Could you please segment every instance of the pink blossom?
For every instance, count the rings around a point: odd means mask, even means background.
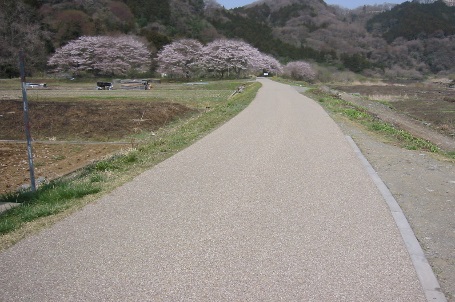
[[[304,61],[295,61],[293,62],[289,62],[284,68],[284,75],[291,78],[298,80],[302,80],[311,82],[315,80],[316,76],[316,74],[310,64]]]
[[[195,66],[199,59],[203,45],[195,39],[182,39],[167,45],[158,53],[156,61],[157,60],[159,67],[157,71],[163,74],[166,74],[172,77],[191,77],[196,70]]]
[[[134,37],[130,36],[111,37],[109,36],[83,36],[70,42],[57,50],[55,54],[48,60],[48,65],[54,67],[53,71],[58,72],[70,72],[76,75],[80,72],[88,72],[97,75],[125,75],[132,71],[137,72],[143,72],[147,71],[151,64],[150,54],[145,45]]]
[[[198,75],[225,77],[229,77],[233,76],[238,77],[249,73],[258,74],[265,70],[277,74],[282,73],[282,66],[277,60],[270,56],[262,53],[257,49],[242,41],[223,39],[216,40],[204,46],[196,40],[184,39],[172,43],[168,45],[158,54],[157,61],[159,66],[158,71],[174,77],[188,77]]]

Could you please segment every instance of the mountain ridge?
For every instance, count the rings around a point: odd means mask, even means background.
[[[148,42],[150,50],[154,53],[173,40],[181,38],[193,38],[205,43],[224,37],[242,39],[263,51],[276,57],[284,63],[293,60],[308,60],[369,75],[382,75],[410,77],[417,77],[430,73],[453,72],[454,68],[449,62],[455,55],[455,28],[447,30],[450,19],[455,20],[455,8],[450,8],[440,1],[426,4],[408,2],[394,6],[386,5],[366,6],[353,10],[327,5],[323,0],[261,0],[243,7],[227,10],[213,0],[101,0],[97,1],[83,0],[68,1],[62,0],[0,0],[0,4],[4,9],[0,14],[0,69],[0,77],[17,76],[17,67],[13,58],[18,49],[23,47],[30,57],[32,71],[45,71],[47,57],[68,41],[84,35],[112,35],[131,34],[139,36]],[[406,24],[426,17],[431,22],[419,22],[431,28],[424,36],[420,26],[418,33],[412,32],[413,27]],[[398,29],[411,28],[411,36],[390,25],[394,22],[400,24]],[[422,15],[421,10],[429,12],[438,11],[435,18],[431,19],[431,15]],[[438,22],[444,15],[448,18],[447,22]]]

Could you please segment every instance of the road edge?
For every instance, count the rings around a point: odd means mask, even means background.
[[[345,136],[348,142],[360,160],[362,164],[382,195],[388,205],[392,215],[399,230],[411,259],[426,297],[427,301],[438,302],[447,302],[446,296],[442,292],[438,281],[410,225],[401,208],[386,185],[384,183],[372,166],[363,154],[351,136]]]

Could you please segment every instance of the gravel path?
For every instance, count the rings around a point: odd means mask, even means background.
[[[37,235],[22,241],[0,255],[1,282],[0,301],[335,301],[426,301],[425,296],[400,234],[383,198],[342,133],[333,121],[314,101],[302,96],[291,87],[261,79],[264,85],[253,104],[231,121],[205,138],[74,215]]]

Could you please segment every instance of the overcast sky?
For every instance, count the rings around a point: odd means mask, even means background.
[[[404,0],[383,0],[385,1],[377,0],[324,0],[328,4],[334,4],[342,6],[348,8],[355,8],[366,4],[375,5],[373,4],[393,3],[397,3],[397,4],[405,2]],[[255,2],[255,0],[217,0],[218,3],[229,9],[230,8],[238,7]]]

